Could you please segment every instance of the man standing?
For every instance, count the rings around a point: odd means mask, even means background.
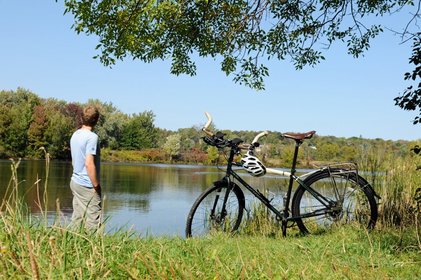
[[[82,127],[73,133],[70,142],[71,153],[73,169],[70,185],[73,195],[73,205],[72,224],[79,227],[84,221],[86,229],[94,229],[100,227],[101,217],[101,190],[99,172],[100,174],[100,152],[98,136],[93,130],[99,119],[99,113],[96,107],[92,106],[88,106],[83,110],[82,119]]]

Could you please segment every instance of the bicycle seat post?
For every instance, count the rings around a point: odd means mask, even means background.
[[[289,216],[289,206],[291,198],[292,188],[294,180],[296,169],[299,148],[303,142],[303,139],[294,139],[295,141],[295,146],[293,160],[291,168],[291,174],[289,179],[289,183],[286,196],[284,199],[284,207],[282,223],[282,230],[283,236],[286,236],[287,220]]]

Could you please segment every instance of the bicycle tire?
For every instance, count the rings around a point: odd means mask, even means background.
[[[301,233],[306,234],[324,231],[334,225],[357,223],[369,229],[373,229],[376,223],[378,215],[377,205],[373,190],[366,180],[354,172],[338,169],[324,169],[311,175],[304,180],[304,184],[311,187],[318,192],[332,200],[337,206],[334,211],[316,216],[303,218],[297,218],[303,215],[310,215],[322,212],[327,208],[322,204],[301,185],[297,189],[294,195],[292,203],[292,213],[293,217],[297,217],[296,221]]]
[[[245,205],[245,199],[242,190],[236,185],[232,183],[230,188],[228,188],[228,183],[218,182],[203,192],[197,199],[193,205],[188,215],[185,233],[186,233],[186,237],[198,237],[215,231],[234,232],[237,230],[241,222]],[[226,210],[224,214],[222,207],[225,194],[229,189],[229,195],[226,204]]]

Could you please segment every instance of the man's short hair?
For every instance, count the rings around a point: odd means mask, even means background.
[[[97,124],[99,117],[99,113],[98,109],[94,106],[86,106],[88,107],[84,108],[82,116],[82,124],[85,125],[93,127]]]

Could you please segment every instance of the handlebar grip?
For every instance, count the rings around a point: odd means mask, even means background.
[[[253,139],[252,144],[256,143],[260,137],[268,135],[268,131],[264,131],[260,133]]]
[[[206,134],[211,137],[215,135],[213,133],[209,131],[204,128],[202,128],[202,131]]]
[[[214,134],[214,133],[208,130],[208,129],[212,122],[212,116],[207,112],[205,112],[205,114],[208,120],[204,127],[203,126],[202,131],[206,133],[209,136],[213,136]]]

